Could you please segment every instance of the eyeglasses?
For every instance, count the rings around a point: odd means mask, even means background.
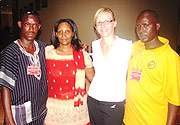
[[[102,22],[98,22],[97,21],[96,26],[101,26],[102,24],[107,25],[114,21],[115,20],[106,20]]]

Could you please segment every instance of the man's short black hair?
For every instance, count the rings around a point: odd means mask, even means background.
[[[39,24],[41,24],[40,15],[37,11],[33,10],[26,10],[22,12],[20,16],[20,19],[19,19],[22,23],[22,17],[23,19],[24,15],[28,14],[37,16],[39,21]]]
[[[139,15],[138,17],[144,13],[151,13],[155,18],[158,24],[160,22],[159,19],[157,12],[153,10],[149,9],[144,9],[146,10],[142,10]]]

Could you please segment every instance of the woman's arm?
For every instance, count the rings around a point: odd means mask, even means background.
[[[85,75],[87,80],[91,83],[95,74],[95,72],[93,66],[92,68],[85,68]]]
[[[4,111],[5,123],[5,125],[15,125],[15,121],[14,121],[11,109],[11,99],[10,90],[6,87],[2,86],[2,93],[1,91],[2,99],[2,103]]]

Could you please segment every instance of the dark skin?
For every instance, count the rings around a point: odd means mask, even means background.
[[[2,87],[2,92],[1,90],[2,99],[2,103],[4,110],[4,114],[6,125],[15,125],[15,122],[13,118],[11,107],[11,99],[10,90],[7,88],[3,86]]]
[[[164,45],[158,38],[158,33],[160,28],[160,24],[161,23],[157,22],[157,18],[151,13],[150,12],[146,12],[144,13],[143,13],[139,16],[138,17],[136,21],[136,30],[137,34],[139,37],[141,41],[145,43],[145,49],[154,49],[160,47]],[[168,112],[167,121],[166,125],[174,125],[176,118],[178,110],[179,107],[174,105],[169,102],[168,103]]]
[[[18,41],[20,44],[27,52],[32,54],[33,55],[35,50],[34,45],[34,40],[36,37],[39,30],[41,26],[39,23],[39,22],[38,18],[34,15],[30,15],[32,14],[28,15],[24,15],[23,20],[22,18],[22,22],[20,21],[17,22],[19,27],[20,29],[21,27],[21,30],[20,41]]]
[[[137,34],[139,37],[141,41],[145,43],[145,47],[147,50],[150,49],[154,49],[159,47],[163,45],[164,45],[158,38],[158,34],[160,27],[160,23],[156,21],[158,20],[152,15],[154,14],[146,13],[145,13],[141,15],[137,18],[136,23],[136,30]]]
[[[74,34],[72,30],[72,28],[69,23],[65,22],[63,22],[59,24],[58,29],[56,33],[56,35],[60,43],[60,45],[56,50],[57,54],[64,55],[71,55],[73,53],[73,49],[71,44],[72,38]],[[92,82],[94,75],[94,68],[85,68],[85,76],[89,82]]]
[[[22,18],[22,22],[20,21],[17,22],[18,25],[21,30],[20,36],[20,40],[18,40],[19,43],[25,51],[32,54],[33,55],[35,51],[34,40],[36,38],[39,28],[40,30],[41,25],[39,23],[38,17],[34,15],[28,14],[27,14]],[[9,89],[4,86],[2,86],[2,102],[4,110],[4,114],[6,125],[15,125],[15,122],[13,118],[11,107],[11,93]]]

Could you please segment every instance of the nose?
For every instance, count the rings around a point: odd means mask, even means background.
[[[29,31],[33,31],[33,25],[29,25]]]
[[[66,37],[66,33],[64,31],[62,34],[62,37]]]
[[[101,27],[106,27],[106,26],[105,22],[101,22]]]
[[[104,21],[103,23],[102,21],[101,27],[105,27],[106,26]]]

